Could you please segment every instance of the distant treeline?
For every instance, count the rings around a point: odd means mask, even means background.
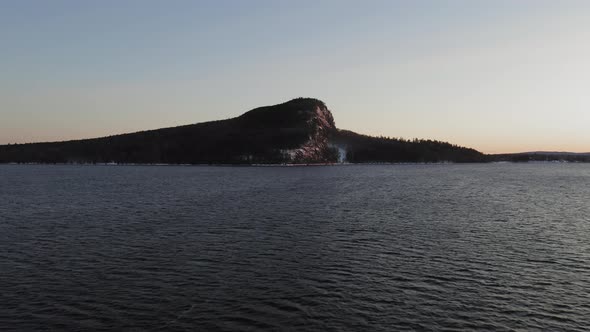
[[[448,143],[434,140],[423,140],[419,139],[407,140],[399,138],[375,137],[359,134],[346,130],[339,130],[334,140],[337,145],[345,147],[347,152],[345,157],[349,162],[356,163],[383,162],[389,163],[410,162],[422,162],[426,163],[449,162],[455,162],[459,163],[470,162],[485,162],[487,160],[485,155],[473,149],[462,147]]]
[[[549,152],[545,153],[541,152],[532,152],[530,153],[500,154],[490,155],[488,157],[489,160],[498,162],[502,161],[513,162],[590,162],[590,154],[586,153],[569,153]]]
[[[237,119],[229,119],[186,126],[92,139],[63,142],[0,146],[0,162],[28,163],[32,162],[47,163],[134,163],[143,164],[156,163],[179,164],[224,163],[245,163],[245,157],[260,162],[274,162],[280,160],[280,156],[273,153],[272,146],[295,146],[305,139],[305,133],[281,128],[274,130],[258,130],[251,128],[245,132],[241,130],[241,121]]]

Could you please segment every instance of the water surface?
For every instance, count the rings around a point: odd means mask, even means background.
[[[587,330],[590,324],[590,164],[485,164],[481,165],[378,165],[327,167],[194,167],[86,166],[0,166],[0,330],[147,330],[151,331],[214,330],[278,330],[365,331],[471,329],[496,330]]]

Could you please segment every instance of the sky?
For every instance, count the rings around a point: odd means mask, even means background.
[[[502,0],[485,1],[469,0],[364,0],[264,0],[189,0],[120,0],[86,1],[0,0],[0,144],[63,140],[87,138],[229,118],[259,106],[278,104],[296,97],[313,97],[323,100],[332,112],[338,127],[372,135],[409,138],[430,138],[470,147],[486,153],[537,151],[590,152],[590,1]]]

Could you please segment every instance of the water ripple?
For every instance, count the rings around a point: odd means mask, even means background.
[[[236,330],[351,331],[432,330],[553,330],[582,331],[590,329],[590,222],[589,188],[590,166],[539,164],[531,165],[418,165],[288,168],[17,166],[0,166],[0,330],[144,330],[151,331]]]

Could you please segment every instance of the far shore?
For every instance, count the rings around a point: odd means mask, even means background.
[[[6,163],[0,163],[0,166],[78,166],[99,166],[103,167],[108,166],[150,166],[154,167],[159,166],[205,167],[308,167],[331,166],[351,166],[374,165],[451,165],[474,164],[588,164],[590,162],[561,160],[555,161],[536,161],[500,161],[478,162],[467,162],[463,163],[459,162],[380,162],[350,163],[346,162],[342,163],[311,163],[305,164],[301,163],[295,164],[177,164],[155,163],[18,163],[14,162]]]

